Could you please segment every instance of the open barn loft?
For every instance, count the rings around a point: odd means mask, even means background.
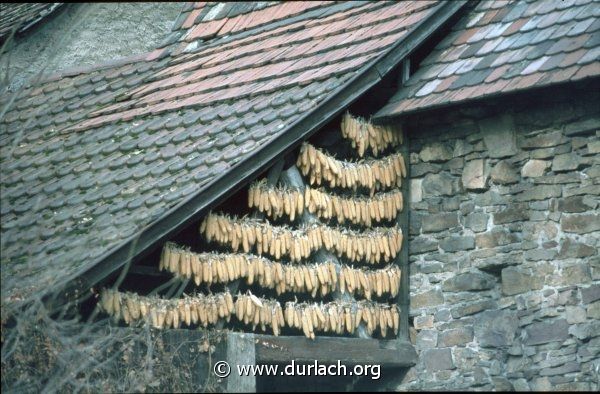
[[[55,309],[73,304],[84,317],[109,314],[121,329],[151,328],[175,341],[196,340],[204,329],[226,330],[224,357],[232,363],[251,364],[302,362],[377,364],[432,375],[432,388],[463,360],[449,349],[479,334],[482,346],[506,347],[515,319],[501,319],[509,310],[490,312],[502,335],[471,324],[470,333],[459,331],[464,317],[495,307],[498,296],[439,316],[431,311],[450,299],[459,303],[492,290],[512,262],[449,278],[432,276],[409,310],[409,261],[423,263],[423,253],[462,253],[471,249],[490,259],[489,249],[514,243],[522,229],[513,223],[526,217],[496,223],[496,209],[474,212],[475,204],[500,205],[505,202],[488,191],[490,161],[515,155],[499,172],[528,156],[531,145],[519,154],[514,130],[507,140],[500,138],[515,128],[506,109],[515,95],[542,92],[568,84],[576,91],[599,75],[597,6],[593,2],[433,1],[393,2],[309,2],[187,3],[164,44],[150,53],[92,67],[67,71],[1,99],[2,305],[23,305],[38,297]],[[227,391],[253,391],[266,382],[250,377],[230,377],[225,384]],[[415,346],[415,330],[441,324],[454,335],[446,342],[432,332]],[[475,118],[480,124],[454,150],[443,143]],[[432,145],[418,139],[439,117],[443,131],[426,138],[441,139]],[[487,100],[504,115],[484,121],[488,108],[463,108]],[[574,132],[580,149],[597,123],[589,122]],[[438,244],[434,233],[464,226],[466,235],[449,234]],[[431,264],[417,273],[423,277],[452,264]],[[528,184],[516,186],[520,204],[532,193]],[[483,193],[468,210],[458,203],[473,197],[460,194]],[[593,166],[590,158],[556,172]],[[409,237],[423,234],[413,253],[409,254]],[[462,211],[482,223],[457,221]],[[558,198],[563,190],[542,186]],[[409,223],[409,208],[420,211]],[[517,180],[496,181],[506,188]],[[559,244],[553,240],[544,242],[545,249]],[[506,222],[512,228],[488,229]],[[463,156],[469,160],[463,171]]]

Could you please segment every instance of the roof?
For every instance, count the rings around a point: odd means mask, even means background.
[[[483,1],[461,19],[450,32],[423,61],[418,70],[375,117],[380,119],[501,94],[581,80],[600,75],[600,3],[596,0],[568,0],[512,1]]]
[[[3,40],[5,36],[9,35],[14,28],[18,32],[22,32],[35,24],[54,11],[62,5],[62,3],[4,3],[0,5],[0,40]]]
[[[103,277],[134,255],[140,255],[207,210],[216,200],[257,175],[280,155],[298,144],[379,80],[412,49],[462,6],[460,2],[290,2],[250,11],[251,18],[239,19],[229,31],[224,26],[242,14],[224,18],[223,26],[207,37],[206,33],[215,20],[201,19],[203,8],[188,7],[183,27],[191,26],[171,44],[143,56],[84,70],[71,70],[0,101],[0,108],[15,100],[0,121],[2,277],[2,300],[20,300],[38,292],[43,294],[79,277]]]

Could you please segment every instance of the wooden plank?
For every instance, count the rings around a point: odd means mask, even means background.
[[[395,301],[400,308],[400,326],[398,336],[399,340],[405,341],[409,341],[409,302],[410,298],[409,289],[409,278],[410,274],[409,259],[409,232],[410,188],[410,159],[409,140],[407,131],[403,128],[403,143],[400,148],[400,152],[404,159],[407,172],[407,178],[404,178],[400,189],[403,196],[403,209],[397,217],[397,226],[400,227],[403,233],[403,240],[400,252],[396,259],[396,263],[401,270],[401,280],[399,293]]]
[[[292,359],[297,363],[307,362],[312,363],[316,360],[322,364],[334,364],[340,361],[346,365],[369,364],[385,367],[409,367],[415,365],[417,361],[417,354],[413,347],[408,341],[371,339],[339,337],[317,337],[313,340],[298,336],[281,336],[255,335],[256,343],[256,364],[290,363]]]
[[[248,376],[240,376],[237,369],[237,365],[256,365],[255,354],[255,335],[250,333],[238,333],[230,332],[227,336],[227,361],[231,369],[231,373],[227,378],[227,388],[226,392],[234,393],[245,392],[256,392],[256,377],[248,373]]]

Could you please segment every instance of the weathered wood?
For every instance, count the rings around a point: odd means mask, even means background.
[[[403,208],[397,217],[396,225],[401,228],[403,235],[403,240],[400,252],[397,257],[395,262],[401,270],[401,280],[399,293],[395,300],[400,308],[400,325],[398,338],[405,341],[409,341],[409,303],[410,299],[409,288],[409,277],[410,273],[409,260],[409,226],[410,192],[409,188],[410,182],[410,157],[408,133],[403,128],[403,143],[400,148],[400,152],[404,158],[407,172],[407,178],[403,180],[400,188],[403,198]]]
[[[281,176],[281,182],[289,186],[299,188],[304,191],[306,185],[296,165],[292,165],[289,169],[283,172]],[[336,271],[339,274],[342,268],[341,264],[335,255],[323,249],[321,249],[314,255],[313,260],[318,263],[327,262],[327,261],[331,262],[335,265]],[[316,216],[309,213],[306,208],[299,219],[300,223],[307,225],[320,222]],[[332,294],[334,300],[355,303],[354,297],[347,293],[342,293],[336,289]],[[370,338],[364,323],[361,323],[355,331],[354,335],[360,338]],[[352,308],[355,313],[356,311],[356,304]]]
[[[226,392],[234,393],[243,392],[256,392],[256,378],[250,374],[247,376],[240,376],[237,369],[237,365],[256,365],[255,352],[255,335],[250,333],[238,333],[230,332],[227,336],[227,361],[231,369],[231,374],[227,377]]]
[[[329,337],[317,337],[313,340],[304,337],[292,336],[282,336],[278,337],[263,335],[255,335],[256,348],[255,352],[257,364],[289,363],[293,360],[298,363],[307,362],[311,363],[316,360],[322,364],[334,364],[339,360],[345,365],[368,364],[376,364],[385,367],[409,367],[415,365],[417,361],[417,355],[412,345],[407,341],[395,340],[383,340],[367,338]]]

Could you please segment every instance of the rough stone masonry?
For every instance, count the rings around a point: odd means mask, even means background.
[[[572,87],[552,90],[550,94],[534,94],[475,106],[471,105],[417,116],[407,124],[411,138],[410,273],[412,339],[419,356],[419,362],[389,388],[399,390],[446,389],[517,390],[599,390],[600,352],[600,166],[600,103],[598,93]]]

